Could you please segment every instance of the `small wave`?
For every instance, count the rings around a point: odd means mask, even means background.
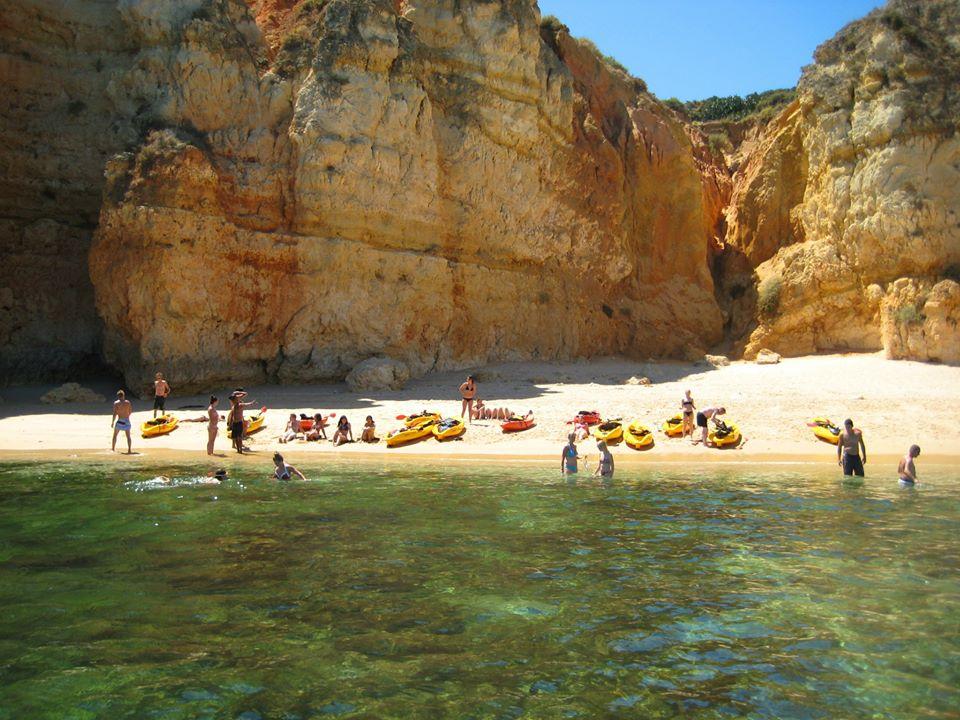
[[[148,480],[138,481],[129,481],[123,484],[136,492],[196,486],[210,486],[220,485],[221,481],[216,478],[204,476],[197,476],[180,478],[174,477],[158,476]]]

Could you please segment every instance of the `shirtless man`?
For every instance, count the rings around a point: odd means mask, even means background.
[[[155,397],[153,409],[153,417],[156,418],[158,409],[162,415],[165,413],[165,402],[171,393],[171,389],[161,373],[157,372],[155,376],[154,391],[155,389]]]
[[[840,434],[837,446],[838,465],[842,467],[844,476],[864,476],[864,465],[867,461],[865,445],[863,440],[862,431],[855,429],[851,419],[845,419],[844,424],[844,429]]]
[[[231,394],[230,398],[232,406],[228,418],[228,423],[232,437],[234,446],[238,454],[243,454],[244,447],[243,440],[245,430],[244,415],[244,408],[255,404],[252,402],[244,402],[243,399],[247,397],[247,393],[243,390],[238,388]]]
[[[477,391],[475,377],[471,374],[465,382],[460,385],[459,389],[462,399],[462,405],[461,418],[466,417],[469,425],[473,412],[473,401]]]
[[[697,425],[701,430],[701,438],[698,440],[693,440],[692,444],[702,443],[706,448],[708,437],[708,420],[713,419],[716,425],[718,415],[723,415],[726,411],[724,407],[711,407],[696,413],[696,421]]]
[[[122,389],[117,391],[117,399],[113,404],[113,412],[111,420],[111,426],[113,429],[112,446],[110,450],[115,451],[115,447],[118,434],[122,431],[125,432],[128,446],[128,450],[127,454],[132,454],[131,439],[131,422],[130,417],[132,413],[132,405],[130,401],[125,398],[125,393]]]
[[[912,445],[909,449],[907,454],[899,461],[898,472],[900,482],[907,485],[913,485],[918,482],[915,462],[915,458],[919,456],[921,450],[918,445]]]

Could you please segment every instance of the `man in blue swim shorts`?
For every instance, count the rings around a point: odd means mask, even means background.
[[[846,419],[844,423],[844,428],[839,437],[837,448],[838,464],[842,466],[844,476],[864,476],[864,465],[867,459],[865,446],[861,429],[855,429],[851,419]]]
[[[130,401],[125,398],[125,394],[123,390],[117,391],[117,399],[113,405],[113,413],[111,421],[111,425],[114,431],[112,441],[112,451],[115,451],[115,447],[118,435],[121,431],[125,432],[127,441],[128,449],[127,454],[132,454],[131,433],[132,424],[130,418],[132,411],[132,405]]]

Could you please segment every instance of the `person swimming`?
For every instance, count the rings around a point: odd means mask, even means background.
[[[295,467],[286,463],[283,457],[279,452],[274,452],[273,461],[275,465],[274,478],[278,480],[285,481],[291,480],[294,474],[302,480],[306,480],[305,476]]]

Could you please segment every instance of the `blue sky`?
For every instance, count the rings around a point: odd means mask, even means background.
[[[646,80],[651,91],[661,98],[676,97],[685,100],[753,92],[796,85],[802,66],[811,63],[814,49],[850,21],[857,19],[884,3],[874,0],[538,0],[543,15],[554,14],[576,35],[591,38],[605,54],[614,56],[635,75]]]

